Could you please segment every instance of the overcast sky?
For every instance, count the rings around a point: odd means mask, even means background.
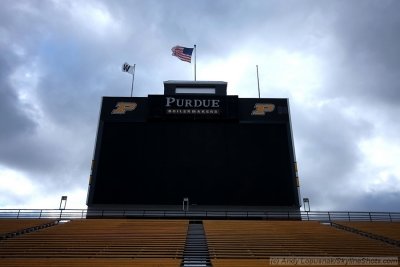
[[[193,80],[193,65],[179,60],[171,55],[171,48],[176,45],[191,47],[197,43],[197,80],[216,80],[228,82],[228,94],[244,97],[258,97],[255,65],[259,65],[261,97],[289,98],[302,197],[309,197],[312,210],[400,211],[400,8],[400,1],[375,0],[309,1],[270,0],[224,1],[214,0],[192,1],[135,1],[1,0],[0,16],[0,208],[58,208],[61,195],[68,195],[68,208],[85,208],[86,196],[102,96],[130,96],[131,75],[121,71],[122,63],[136,64],[134,96],[163,93],[163,80]]]

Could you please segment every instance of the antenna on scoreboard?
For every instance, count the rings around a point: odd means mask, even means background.
[[[260,91],[259,78],[258,65],[256,65],[257,78],[258,90],[258,95],[260,99]]]

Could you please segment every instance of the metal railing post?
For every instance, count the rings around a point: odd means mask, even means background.
[[[18,219],[20,214],[20,210],[19,208],[17,215],[17,219]]]

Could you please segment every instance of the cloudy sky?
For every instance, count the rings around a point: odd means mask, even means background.
[[[400,15],[400,1],[368,0],[337,1],[259,0],[226,1],[214,0],[192,1],[143,1],[3,0],[0,12],[0,208],[58,208],[61,195],[68,195],[68,208],[84,208],[101,100],[102,96],[130,96],[131,76],[121,71],[122,62],[137,63],[134,95],[162,94],[164,80],[193,80],[193,65],[179,60],[171,55],[171,47],[178,45],[190,47],[197,43],[197,79],[228,81],[228,94],[244,97],[258,97],[255,65],[259,65],[261,97],[290,98],[294,140],[299,169],[302,197],[310,198],[311,210],[400,211]]]

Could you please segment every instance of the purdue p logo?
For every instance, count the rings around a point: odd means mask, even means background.
[[[111,114],[124,114],[128,111],[132,111],[136,109],[137,105],[137,103],[133,102],[118,102],[116,105],[115,109],[112,110]]]
[[[275,107],[275,105],[273,104],[260,103],[256,103],[254,106],[254,110],[252,111],[251,115],[258,115],[263,116],[268,112],[270,112],[274,111]]]

